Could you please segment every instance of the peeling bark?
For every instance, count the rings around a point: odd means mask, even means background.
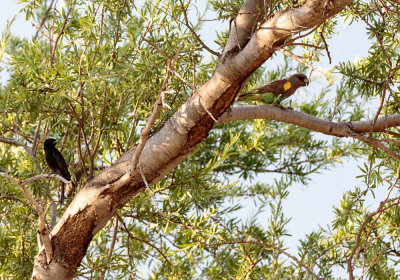
[[[243,49],[237,52],[225,53],[224,59],[219,63],[211,79],[204,85],[166,122],[162,129],[152,136],[147,142],[139,161],[143,169],[145,177],[150,184],[158,181],[186,158],[207,135],[215,123],[203,106],[216,118],[222,115],[225,111],[234,101],[237,93],[248,76],[252,73],[273,54],[276,48],[292,35],[304,30],[314,27],[330,18],[352,1],[350,0],[326,1],[312,0],[297,8],[290,8],[266,21],[252,34],[250,39]],[[130,150],[125,154],[114,164],[93,178],[81,189],[67,209],[61,219],[51,232],[51,239],[55,256],[51,262],[47,265],[42,251],[36,256],[32,279],[71,279],[84,256],[87,248],[94,235],[104,227],[114,214],[116,210],[128,202],[135,194],[144,189],[144,184],[139,174],[134,173],[132,177],[127,175],[130,170],[129,164],[134,150]],[[245,41],[249,32],[247,28],[240,37]],[[253,4],[259,1],[245,1],[245,3]],[[253,24],[256,19],[252,18]]]

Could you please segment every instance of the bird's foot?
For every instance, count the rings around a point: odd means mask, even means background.
[[[284,110],[286,109],[289,110],[293,110],[293,108],[291,107],[286,107],[280,104],[281,103],[277,103],[272,105],[274,106]]]

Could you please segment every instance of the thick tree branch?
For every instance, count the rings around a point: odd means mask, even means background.
[[[233,107],[219,118],[218,121],[220,123],[232,121],[260,119],[273,120],[293,124],[329,135],[341,137],[353,137],[352,133],[369,133],[374,120],[338,123],[318,118],[311,115],[293,110],[289,108],[283,108],[272,106],[261,105],[253,106],[249,105],[247,106]],[[387,128],[400,126],[400,115],[391,115],[393,116],[382,117],[378,118],[374,127],[373,132],[383,132],[387,130]]]
[[[325,120],[300,112],[295,111],[289,108],[282,108],[271,106],[260,105],[258,106],[246,106],[234,107],[219,118],[219,123],[230,121],[258,119],[263,119],[274,120],[297,125],[319,132],[329,135],[341,137],[352,137],[382,150],[391,157],[399,161],[400,161],[400,155],[397,154],[391,151],[378,141],[360,134],[362,133],[375,132],[383,132],[387,131],[387,128],[400,126],[400,115],[394,115],[385,117],[381,117],[370,121],[359,121],[353,122],[337,123]]]
[[[231,27],[231,32],[222,55],[223,56],[235,49],[242,49],[247,43],[250,39],[257,25],[265,14],[265,5],[269,5],[267,3],[272,2],[269,0],[245,0],[242,6],[237,15],[234,19],[233,23],[233,27]]]

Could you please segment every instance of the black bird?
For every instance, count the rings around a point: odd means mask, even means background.
[[[55,146],[57,142],[54,138],[49,138],[45,140],[44,144],[44,148],[46,156],[46,160],[47,164],[52,171],[54,173],[61,176],[67,180],[72,182],[71,183],[74,187],[74,183],[71,180],[71,176],[68,170],[67,164],[66,164],[65,160],[60,152]],[[65,184],[61,181],[61,195],[60,204],[63,205],[64,195]]]

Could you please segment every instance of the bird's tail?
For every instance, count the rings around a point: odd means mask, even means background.
[[[61,185],[60,203],[61,207],[62,206],[64,202],[64,193],[65,185],[63,182]]]
[[[254,93],[252,92],[247,92],[249,93],[240,94],[237,100],[240,101],[245,101],[243,100],[247,98],[246,97],[250,96]]]
[[[240,94],[237,100],[240,101],[244,101],[244,99],[246,99],[248,97],[258,93],[262,93],[261,92],[260,88],[258,88],[254,90],[246,93]]]

